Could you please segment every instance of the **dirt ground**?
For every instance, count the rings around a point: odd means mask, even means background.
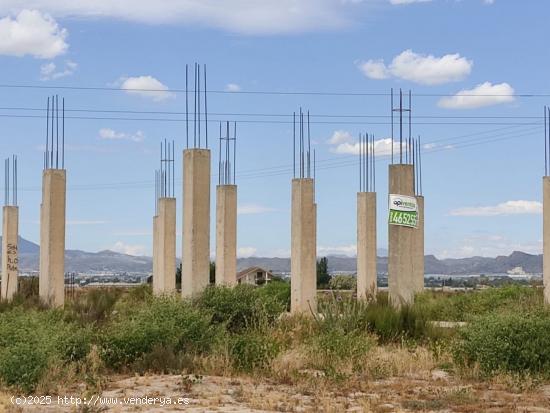
[[[270,384],[268,380],[256,380],[252,378],[234,378],[211,376],[154,375],[130,377],[112,377],[100,397],[88,394],[87,402],[94,405],[58,404],[57,396],[53,396],[51,405],[15,406],[10,400],[11,395],[3,392],[0,396],[0,411],[15,412],[171,412],[179,411],[192,412],[240,412],[244,413],[275,412],[472,412],[550,412],[550,385],[530,386],[529,390],[519,390],[509,383],[460,382],[443,371],[434,369],[429,377],[411,375],[367,382],[359,385],[362,391],[349,391],[344,387],[323,385],[323,380],[312,374],[312,384],[318,381],[319,385],[307,385],[295,386]],[[180,405],[167,405],[167,396]],[[159,398],[154,402],[145,398]]]

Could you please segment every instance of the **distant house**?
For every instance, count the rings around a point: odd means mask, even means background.
[[[260,267],[255,266],[244,269],[237,274],[237,281],[239,284],[243,284],[262,285],[272,280],[273,275],[271,271],[264,269]]]

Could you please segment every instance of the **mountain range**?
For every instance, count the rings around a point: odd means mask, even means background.
[[[518,251],[514,252],[507,256],[499,256],[495,258],[484,257],[456,258],[439,259],[432,255],[425,255],[425,274],[471,275],[469,274],[501,274],[520,266],[527,273],[542,273],[542,255],[533,255]],[[107,250],[96,252],[87,252],[79,250],[66,250],[66,272],[89,272],[94,271],[117,272],[134,272],[147,273],[152,271],[152,258],[144,256],[134,256]],[[290,258],[250,257],[238,259],[238,270],[253,266],[259,266],[277,273],[290,273]],[[23,272],[37,271],[39,264],[39,245],[20,237],[19,242],[19,269]],[[356,272],[356,257],[329,255],[328,260],[329,271]],[[380,248],[377,267],[379,273],[387,273],[387,250]]]

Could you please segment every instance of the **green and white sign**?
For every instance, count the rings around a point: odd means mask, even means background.
[[[417,201],[415,197],[396,194],[389,194],[389,224],[393,225],[397,225],[415,228],[417,227],[418,217],[418,210]]]

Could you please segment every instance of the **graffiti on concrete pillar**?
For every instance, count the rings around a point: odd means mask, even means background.
[[[7,267],[8,271],[17,271],[18,269],[18,248],[16,244],[14,244],[8,243],[7,248]]]

